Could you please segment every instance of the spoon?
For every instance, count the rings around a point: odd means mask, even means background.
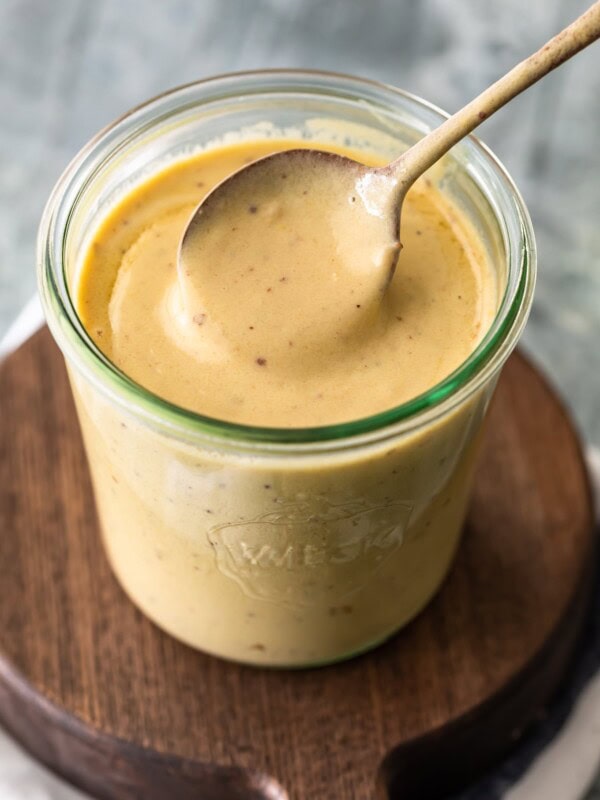
[[[314,315],[308,301],[293,316],[318,324],[324,313],[340,314],[340,290],[351,273],[355,305],[368,319],[368,310],[378,304],[394,273],[400,250],[400,221],[402,202],[413,183],[452,147],[514,97],[600,37],[600,0],[579,18],[395,160],[381,168],[371,168],[338,154],[310,149],[292,149],[264,157],[240,169],[217,186],[196,208],[182,238],[178,264],[178,281],[183,303],[190,317],[221,319],[231,316],[232,288],[245,278],[236,267],[241,258],[247,278],[253,267],[247,267],[249,254],[258,257],[257,272],[268,275],[267,284],[286,277],[277,278],[281,262],[293,257],[296,273],[306,283],[297,294],[300,304],[308,296],[312,304],[318,296],[319,307]],[[248,323],[265,311],[266,300],[262,295],[248,311]],[[252,290],[239,295],[240,307],[252,302]],[[289,313],[282,307],[280,325],[287,326]],[[309,325],[305,323],[301,334],[306,338]],[[314,242],[318,232],[318,250]]]

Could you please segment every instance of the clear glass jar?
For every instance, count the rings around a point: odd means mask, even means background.
[[[162,628],[188,644],[223,657],[253,664],[293,666],[321,664],[352,656],[383,641],[414,617],[438,589],[450,566],[460,538],[483,418],[501,366],[516,344],[530,308],[535,274],[535,246],[529,217],[518,191],[498,161],[473,137],[457,145],[431,176],[470,218],[489,254],[502,289],[498,312],[490,330],[467,361],[432,390],[394,409],[346,424],[308,429],[276,429],[236,425],[195,414],[166,402],[135,384],[100,352],[80,322],[71,295],[86,242],[115,200],[170,159],[180,158],[223,137],[303,137],[352,145],[391,158],[442,121],[443,113],[418,98],[381,84],[333,74],[295,71],[268,71],[225,76],[179,88],[143,105],[104,130],[79,153],[59,181],[42,216],[38,249],[39,283],[48,323],[67,363],[87,451],[106,550],[117,577],[133,601]]]

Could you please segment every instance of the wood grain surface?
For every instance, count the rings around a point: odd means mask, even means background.
[[[0,366],[0,720],[40,760],[99,798],[134,800],[365,800],[373,797],[424,800],[444,797],[505,753],[540,712],[562,677],[584,619],[595,559],[590,492],[579,444],[565,411],[536,371],[521,355],[513,356],[505,368],[491,412],[464,540],[455,565],[441,592],[413,624],[376,651],[341,665],[304,671],[275,671],[233,665],[193,651],[157,630],[126,598],[112,576],[100,545],[91,487],[63,364],[47,330],[43,330]]]

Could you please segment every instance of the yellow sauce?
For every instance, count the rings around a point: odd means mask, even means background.
[[[439,586],[451,563],[460,535],[482,421],[493,382],[448,413],[403,435],[327,453],[240,452],[224,443],[199,443],[169,434],[119,407],[72,369],[71,377],[91,468],[106,549],[118,579],[136,604],[164,629],[190,645],[224,657],[255,664],[308,665],[344,658],[380,642],[416,615]],[[283,224],[270,243],[281,249],[281,262],[261,263],[259,239],[243,252],[223,252],[213,274],[225,273],[221,296],[216,282],[211,286],[212,310],[192,308],[203,293],[187,295],[177,269],[177,248],[193,209],[212,186],[247,161],[296,142],[257,141],[216,149],[171,165],[132,190],[99,224],[86,254],[76,293],[77,310],[96,343],[127,375],[156,394],[191,410],[230,421],[272,426],[310,426],[358,418],[395,406],[434,385],[464,361],[486,330],[497,304],[496,285],[478,239],[463,216],[437,189],[423,181],[409,193],[403,209],[403,249],[392,285],[375,315],[362,315],[361,280],[336,282],[320,256],[317,230],[311,274],[318,277],[318,291],[287,251],[295,220],[275,215]],[[245,223],[269,212],[246,210]],[[298,220],[303,236],[312,233]]]
[[[79,286],[78,307],[84,324],[105,354],[131,378],[165,399],[205,415],[239,423],[285,427],[314,426],[356,419],[393,407],[426,391],[453,371],[471,353],[496,312],[496,289],[484,254],[463,218],[436,189],[421,182],[406,197],[402,219],[403,248],[396,273],[383,299],[367,294],[371,287],[360,272],[340,268],[339,243],[332,239],[329,223],[314,193],[292,197],[275,208],[242,197],[239,207],[225,210],[207,251],[197,255],[210,265],[198,264],[205,286],[177,270],[178,245],[194,207],[215,184],[245,163],[286,143],[251,142],[213,150],[172,166],[136,188],[107,216],[88,252]],[[351,250],[362,231],[348,229],[341,236]]]

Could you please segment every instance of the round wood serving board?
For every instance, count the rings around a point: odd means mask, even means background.
[[[583,621],[591,587],[594,549],[589,485],[578,442],[565,411],[532,366],[519,354],[508,361],[491,412],[464,541],[455,565],[441,592],[417,620],[378,650],[341,665],[305,671],[273,671],[233,665],[191,650],[156,629],[125,597],[110,572],[100,544],[91,488],[63,363],[47,331],[43,330],[0,366],[0,718],[8,730],[46,764],[100,798],[152,800],[364,800],[375,797],[420,800],[442,797],[500,757],[542,710],[566,668]]]

